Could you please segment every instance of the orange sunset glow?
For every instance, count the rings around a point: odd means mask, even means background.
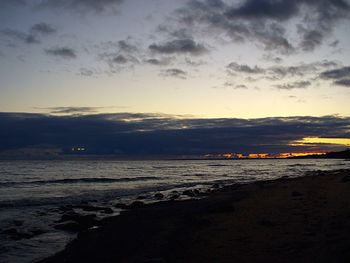
[[[298,145],[315,144],[328,144],[335,145],[350,146],[350,138],[327,138],[311,137],[307,137],[300,140],[296,142],[297,143],[292,145]]]
[[[274,153],[251,153],[244,155],[246,154],[238,153],[227,153],[215,155],[206,155],[206,157],[210,157],[212,158],[214,157],[228,159],[281,159],[295,157],[300,157],[312,155],[322,155],[326,154],[325,150],[324,152],[287,152],[272,154]]]

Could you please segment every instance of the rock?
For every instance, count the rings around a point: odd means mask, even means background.
[[[204,197],[204,196],[208,196],[209,192],[208,194],[208,191],[203,191],[205,192],[199,192],[199,194],[197,195]]]
[[[71,211],[73,210],[73,207],[71,205],[67,205],[65,206],[60,206],[59,209],[60,210],[64,212]]]
[[[82,205],[83,204],[76,206],[73,208],[78,208],[84,210],[82,211],[90,212],[94,212],[103,211],[107,209],[107,207],[104,207],[89,205],[84,204]]]
[[[100,211],[101,209],[101,208],[88,205],[81,205],[76,207],[79,208],[83,210],[84,211],[90,212],[94,211],[92,212]]]
[[[193,190],[185,190],[185,192],[184,190],[182,194],[190,197],[195,197],[195,194]]]
[[[45,233],[47,232],[41,229],[35,228],[34,229],[30,229],[29,232],[34,236],[32,237],[37,236]]]
[[[219,184],[214,184],[213,183],[212,188],[216,189],[220,188]]]
[[[54,228],[57,229],[66,231],[71,232],[78,232],[83,230],[87,228],[85,228],[81,225],[76,222],[72,221],[69,221],[67,222],[55,225]]]
[[[79,216],[79,214],[73,211],[71,211],[64,213],[61,217],[61,219],[57,222],[62,222],[72,220],[72,218]]]
[[[128,208],[131,209],[140,208],[144,206],[145,205],[144,202],[140,201],[135,201],[129,205]]]
[[[179,198],[181,196],[178,194],[174,194],[170,196],[171,201],[172,200],[175,200]]]
[[[61,220],[58,222],[73,221],[84,227],[89,227],[93,226],[96,222],[96,215],[94,214],[85,215],[81,215],[77,213],[73,212],[72,214],[72,212],[62,215]]]
[[[103,213],[108,214],[113,214],[114,212],[114,210],[110,208],[107,207],[103,210],[102,211]]]
[[[160,200],[164,198],[164,194],[160,193],[156,193],[154,196],[155,199]]]
[[[31,231],[26,232],[18,231],[18,230],[14,228],[10,228],[10,229],[5,230],[1,233],[11,236],[9,237],[14,240],[29,239],[33,237],[41,234],[45,232],[44,231],[37,229],[35,229]]]
[[[23,232],[19,232],[15,235],[12,235],[11,238],[15,240],[28,239],[32,238],[34,235],[31,233]]]
[[[142,200],[146,199],[146,196],[143,196],[141,195],[137,197],[138,200]]]
[[[122,203],[118,203],[114,205],[115,208],[122,209],[128,209],[128,205]]]

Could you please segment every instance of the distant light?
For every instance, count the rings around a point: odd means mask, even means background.
[[[75,147],[71,148],[72,153],[73,152],[78,151],[84,151],[87,149],[84,147]]]

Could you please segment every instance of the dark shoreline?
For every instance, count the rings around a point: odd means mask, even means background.
[[[67,246],[65,250],[40,262],[235,262],[350,262],[350,170],[339,170],[328,172],[319,172],[309,176],[291,179],[279,179],[272,181],[258,182],[240,185],[227,186],[214,192],[207,198],[196,200],[158,202],[124,212],[119,216],[105,219],[100,228],[79,233],[77,238]]]

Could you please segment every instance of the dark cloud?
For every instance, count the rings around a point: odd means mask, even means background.
[[[299,89],[303,89],[308,87],[312,84],[311,83],[310,81],[298,81],[296,82],[289,83],[283,84],[275,85],[276,88],[282,90],[286,90]]]
[[[80,11],[91,11],[98,12],[107,11],[111,10],[116,11],[120,4],[124,2],[124,0],[42,0],[38,5],[41,7],[58,8],[72,10],[72,9]]]
[[[238,84],[240,85],[237,85],[233,88],[238,89],[248,89],[248,87],[247,86],[243,84]]]
[[[314,74],[317,73],[318,69],[316,65],[313,63],[309,63],[311,64],[302,64],[295,66],[277,66],[271,67],[268,69],[269,73],[269,77],[272,79],[282,79],[286,77],[303,77],[310,74]]]
[[[207,62],[203,60],[192,60],[189,58],[185,58],[185,61],[186,65],[193,67],[197,67],[202,65],[207,64]]]
[[[323,79],[333,80],[333,84],[340,86],[346,87],[350,87],[350,68],[349,66],[345,66],[345,67],[338,68],[336,69],[323,71],[319,76]]]
[[[124,40],[120,40],[119,42],[118,40],[118,46],[120,51],[123,52],[130,53],[134,53],[138,51],[139,50],[137,46],[132,44],[128,41]]]
[[[123,66],[128,66],[136,64],[140,63],[139,62],[139,60],[135,57],[132,55],[115,52],[111,52],[113,53],[103,53],[99,55],[99,58],[103,61],[107,62],[108,66],[113,69],[122,67]]]
[[[39,44],[41,39],[41,37],[50,35],[56,33],[56,29],[50,25],[45,23],[39,23],[32,26],[28,33],[8,28],[0,30],[0,34],[4,36],[10,40],[16,42],[20,41],[19,42],[27,44]]]
[[[174,68],[170,69],[167,69],[162,71],[161,74],[162,76],[171,77],[176,77],[182,79],[186,79],[187,75],[188,74],[184,71],[180,69]]]
[[[27,5],[27,1],[25,0],[1,0],[0,3],[0,8],[4,10],[6,8],[10,6],[23,6]]]
[[[98,59],[107,63],[108,67],[110,68],[110,72],[113,73],[127,67],[132,67],[140,63],[139,57],[143,57],[140,54],[140,45],[137,45],[130,37],[124,40],[103,42],[96,46],[98,54]]]
[[[152,65],[161,66],[169,65],[171,60],[170,58],[161,58],[163,59],[149,58],[151,59],[147,59],[143,61],[145,62]]]
[[[265,72],[265,70],[257,66],[251,67],[247,65],[245,65],[239,64],[235,62],[231,62],[227,67],[230,73],[236,72],[237,73],[257,74],[260,74]]]
[[[47,108],[41,108],[49,111],[49,113],[54,114],[74,114],[89,113],[93,113],[98,111],[102,107],[51,107]]]
[[[326,69],[338,67],[341,65],[339,63],[335,61],[324,60],[316,63],[315,63],[318,67]]]
[[[81,68],[80,71],[80,75],[89,77],[95,74],[96,73],[95,70],[86,68]]]
[[[59,48],[46,49],[45,52],[46,54],[54,56],[59,57],[66,59],[73,59],[77,57],[75,50],[67,47],[57,47]]]
[[[123,106],[116,107],[118,106],[110,106],[108,107],[54,107],[40,108],[38,107],[34,109],[36,109],[43,110],[48,113],[50,114],[57,115],[69,115],[73,116],[79,115],[96,113],[102,110],[104,110],[112,108],[120,108],[118,109],[127,108]]]
[[[120,64],[124,64],[128,62],[127,58],[122,55],[119,55],[115,56],[113,59],[112,57],[112,62],[115,63]]]
[[[288,54],[300,49],[306,51],[310,51],[321,45],[326,38],[329,37],[336,25],[343,19],[349,19],[350,7],[348,2],[344,0],[246,0],[230,3],[219,0],[190,0],[187,5],[176,12],[176,16],[181,26],[185,28],[190,28],[194,31],[202,30],[204,32],[210,30],[214,34],[224,34],[228,36],[235,42],[253,41],[267,50],[274,50],[284,54]],[[293,25],[296,29],[299,40],[297,44],[294,37],[288,33]]]
[[[266,61],[267,61],[279,64],[279,63],[283,62],[283,59],[281,57],[273,56],[270,54],[265,55],[267,54],[263,55],[262,59]]]
[[[314,50],[317,46],[321,45],[324,37],[323,33],[317,30],[309,30],[301,29],[302,39],[300,46],[305,51],[310,51]]]
[[[225,87],[234,88],[235,86],[235,84],[230,82],[226,82],[222,85]],[[216,88],[218,87],[213,87]]]
[[[275,118],[247,119],[185,119],[167,115],[129,113],[57,116],[37,114],[5,113],[0,113],[0,151],[30,147],[38,145],[48,145],[60,148],[70,148],[76,146],[84,146],[89,153],[99,154],[118,153],[131,156],[144,155],[160,155],[164,156],[179,155],[189,155],[193,154],[200,155],[211,153],[238,152],[244,153],[261,152],[274,153],[278,152],[307,151],[320,149],[320,146],[309,145],[301,146],[291,146],[292,143],[305,137],[332,137],[349,138],[349,132],[350,118],[343,118],[334,116],[314,117],[297,117]],[[334,146],[330,148],[324,145],[322,149],[335,149]]]
[[[170,41],[160,44],[153,44],[149,46],[149,49],[154,52],[162,54],[183,54],[200,55],[204,54],[208,52],[208,49],[203,45],[195,42],[194,40],[190,39],[177,39],[175,40]]]
[[[304,63],[291,66],[287,66],[279,65],[263,68],[258,66],[251,66],[234,62],[231,63],[226,67],[229,75],[242,75],[249,76],[256,75],[259,77],[263,77],[270,80],[281,80],[285,78],[302,77],[317,77],[322,71],[327,70],[326,72],[321,74],[332,74],[327,72],[332,72],[335,70],[329,70],[339,66],[339,62],[324,60],[320,61],[311,63]]]
[[[57,32],[56,28],[46,23],[39,23],[34,25],[33,25],[31,29],[32,32],[41,34],[46,35],[48,35],[53,34]]]
[[[185,27],[180,27],[172,25],[168,25],[162,24],[157,27],[157,31],[160,33],[168,35],[169,38],[178,39],[193,39],[193,35],[191,31],[188,27],[184,28]]]
[[[337,69],[325,71],[320,74],[321,77],[325,79],[338,79],[350,77],[350,67],[342,67]]]
[[[337,85],[346,87],[350,87],[350,78],[346,78],[344,79],[336,80],[334,83]]]
[[[248,87],[246,85],[242,84],[235,84],[230,82],[226,82],[222,85],[225,87],[236,89],[248,89]]]
[[[261,19],[273,19],[282,21],[287,20],[294,16],[294,14],[298,12],[297,1],[281,1],[251,0],[247,0],[240,6],[236,8],[231,8],[226,12],[226,16],[232,18],[236,18]]]
[[[32,34],[25,33],[23,32],[7,28],[9,29],[6,29],[0,30],[0,34],[9,38],[12,40],[17,41],[19,41],[26,44],[36,44],[40,43],[40,41],[37,37],[36,35]]]
[[[338,46],[340,42],[339,40],[335,40],[328,45],[334,48]]]

